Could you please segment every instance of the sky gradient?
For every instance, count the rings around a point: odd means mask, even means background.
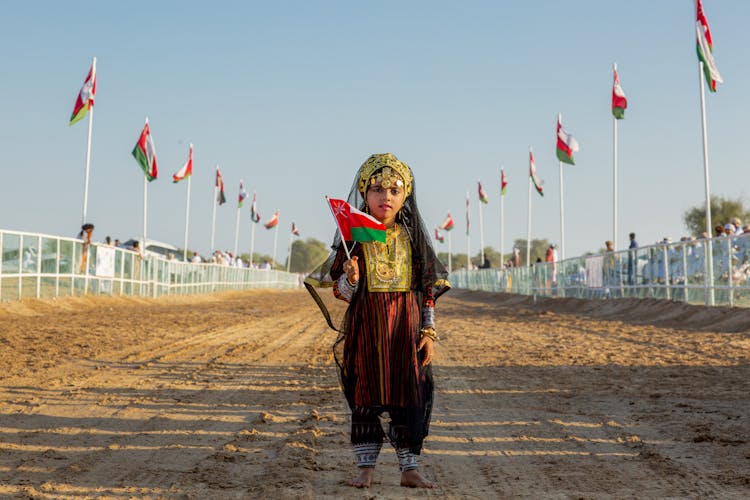
[[[538,175],[544,180],[545,198],[532,194],[532,238],[560,239],[559,169],[555,153],[555,123],[559,111],[565,127],[580,144],[575,166],[564,166],[565,244],[567,258],[600,249],[612,235],[612,64],[616,61],[628,103],[625,119],[619,122],[619,248],[627,245],[627,233],[635,230],[642,245],[687,234],[681,216],[690,207],[705,203],[694,13],[692,0],[612,2],[577,0],[569,2],[185,2],[15,2],[5,5],[0,41],[4,72],[2,99],[3,180],[0,190],[0,228],[74,237],[81,222],[88,117],[70,128],[67,120],[94,55],[97,59],[98,83],[93,128],[88,220],[96,225],[93,239],[138,237],[142,232],[143,176],[131,153],[147,115],[150,120],[161,176],[149,185],[148,237],[183,246],[186,183],[173,184],[170,177],[187,159],[189,142],[194,145],[189,247],[205,255],[209,252],[214,169],[218,163],[225,179],[228,203],[217,208],[216,248],[233,249],[239,179],[251,193],[256,190],[262,222],[280,208],[277,260],[284,262],[292,222],[307,236],[329,242],[335,228],[323,196],[345,197],[359,165],[373,152],[392,152],[414,169],[419,207],[430,228],[440,224],[449,210],[457,222],[451,238],[454,252],[466,252],[464,203],[467,190],[472,200],[471,254],[479,252],[477,180],[481,178],[491,202],[483,207],[484,244],[499,249],[499,166],[503,165],[510,181],[505,199],[505,251],[509,253],[514,239],[526,239],[529,145],[534,149]],[[748,201],[746,150],[750,69],[748,65],[750,2],[705,0],[704,6],[713,36],[715,59],[725,81],[716,94],[706,94],[712,194]],[[240,252],[250,248],[250,215],[248,202],[241,213]],[[257,226],[255,251],[272,254],[274,234]]]

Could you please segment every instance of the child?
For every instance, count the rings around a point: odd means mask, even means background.
[[[343,390],[351,411],[351,440],[359,474],[349,483],[356,487],[370,487],[375,466],[385,435],[396,449],[401,473],[401,486],[434,488],[435,484],[422,476],[417,469],[417,460],[428,432],[433,400],[432,362],[435,339],[434,301],[449,288],[444,267],[435,255],[428,232],[417,208],[414,179],[410,168],[390,153],[372,155],[359,169],[348,199],[349,204],[370,214],[387,227],[386,242],[346,243],[351,252],[351,260],[347,257],[339,234],[334,238],[333,251],[326,262],[306,279],[306,285],[333,328],[328,311],[311,286],[333,285],[334,296],[349,303],[334,348]],[[386,413],[389,422],[386,434],[380,421]]]

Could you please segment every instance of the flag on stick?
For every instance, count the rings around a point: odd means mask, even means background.
[[[279,222],[279,211],[277,210],[271,219],[269,219],[264,225],[265,229],[270,229],[277,226]]]
[[[173,183],[177,183],[182,180],[192,175],[193,165],[193,146],[194,145],[190,144],[189,157],[187,161],[183,166],[183,167],[173,174]]]
[[[530,170],[529,174],[535,188],[540,195],[543,196],[543,181],[538,178],[536,174],[535,163],[533,153],[530,149],[529,158]]]
[[[257,210],[256,193],[254,192],[251,208],[251,221],[255,223],[259,222],[261,217]]]
[[[579,146],[576,140],[562,128],[561,120],[561,116],[558,114],[557,129],[557,156],[559,160],[565,163],[573,165],[575,164],[573,156],[573,153],[579,151]]]
[[[716,92],[716,83],[724,83],[722,78],[719,72],[712,54],[713,46],[711,32],[706,18],[703,9],[701,0],[697,0],[696,4],[697,16],[696,22],[697,44],[697,53],[699,60],[703,62],[703,68],[705,77],[710,91]]]
[[[504,169],[501,168],[501,196],[503,196],[506,194],[507,188],[508,183],[506,173],[505,175]]]
[[[150,131],[148,120],[147,118],[144,127],[132,153],[138,163],[141,167],[149,182],[158,178],[158,169],[154,143]]]
[[[217,198],[217,202],[220,206],[226,202],[226,198],[224,190],[224,183],[222,174],[221,174],[218,166],[217,164],[216,170],[215,187],[218,188]]]
[[[92,65],[76,100],[70,120],[69,125],[73,125],[85,117],[88,111],[93,108],[96,90],[96,58],[94,58]]]
[[[239,192],[238,199],[238,208],[242,208],[244,200],[246,199],[248,195],[244,188],[242,179],[240,182]]]
[[[299,230],[294,222],[293,221],[291,231],[294,236],[299,236],[300,234]]]
[[[443,222],[439,227],[439,229],[443,230],[448,231],[452,230],[454,227],[454,221],[449,212],[447,216]]]
[[[482,186],[481,181],[478,181],[478,193],[479,201],[485,204],[489,203],[488,202],[488,198],[486,193]]]
[[[614,80],[612,94],[612,113],[616,119],[623,119],[625,111],[627,107],[627,99],[620,85],[619,77],[616,64],[615,64],[613,69],[614,73]]]
[[[443,243],[444,241],[444,236],[439,232],[438,228],[435,228],[435,238],[438,242]]]
[[[357,241],[362,242],[373,241],[386,242],[386,226],[370,215],[360,211],[350,205],[346,201],[338,199],[327,198],[330,209],[344,241]]]

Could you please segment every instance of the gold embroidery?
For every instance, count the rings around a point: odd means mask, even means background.
[[[412,263],[410,242],[407,233],[401,229],[399,225],[395,225],[386,231],[386,244],[375,241],[363,243],[367,276],[368,290],[372,292],[401,291],[409,291],[411,287]]]

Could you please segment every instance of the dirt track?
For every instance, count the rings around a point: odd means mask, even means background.
[[[748,498],[750,489],[750,312],[705,309],[651,302],[588,302],[563,300],[533,304],[528,298],[452,291],[438,302],[437,321],[442,338],[435,363],[436,405],[421,470],[440,486],[431,492],[400,488],[394,453],[386,446],[372,489],[357,490],[345,485],[354,470],[348,443],[348,417],[329,350],[334,337],[305,291],[258,291],[207,296],[157,299],[85,298],[0,304],[0,496],[44,498],[125,497],[204,498],[609,498]]]

